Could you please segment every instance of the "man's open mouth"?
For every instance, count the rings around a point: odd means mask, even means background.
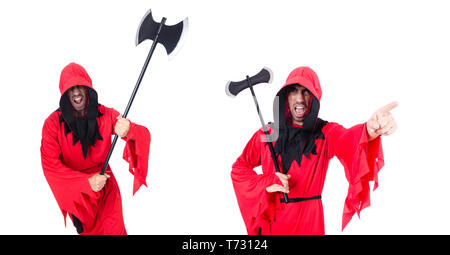
[[[83,102],[83,99],[85,99],[81,96],[74,96],[73,98],[72,96],[72,101],[76,107],[82,106]]]
[[[303,116],[306,112],[306,106],[302,104],[300,105],[295,105],[294,108],[294,112],[297,118],[298,117],[303,117]]]

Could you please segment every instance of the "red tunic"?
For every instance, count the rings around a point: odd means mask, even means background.
[[[324,234],[324,217],[321,199],[316,199],[292,203],[281,203],[279,199],[283,198],[281,193],[268,193],[265,188],[275,183],[282,184],[276,175],[269,148],[265,143],[264,131],[260,129],[253,136],[247,144],[243,152],[233,165],[231,175],[238,203],[248,234]],[[289,181],[289,198],[298,198],[313,197],[321,195],[329,162],[335,155],[344,167],[349,186],[344,208],[342,223],[342,230],[348,224],[355,212],[359,214],[362,209],[370,205],[370,190],[369,181],[375,181],[374,190],[378,185],[377,173],[384,165],[382,146],[380,136],[369,143],[365,124],[360,124],[348,129],[336,123],[329,122],[322,129],[325,139],[315,139],[317,155],[309,154],[309,159],[302,155],[301,166],[294,162],[290,167],[288,173],[291,177]],[[300,84],[308,88],[320,100],[321,91],[317,76],[308,68],[298,68],[297,77],[289,77],[285,86],[289,84]],[[253,169],[258,166],[262,166],[262,174],[257,174]],[[278,163],[281,167],[281,159],[279,155]]]
[[[281,184],[276,176],[269,149],[264,143],[264,133],[261,128],[253,136],[247,144],[242,154],[233,165],[231,175],[238,203],[249,234],[257,234],[260,227],[263,234],[324,234],[324,219],[322,203],[320,199],[306,201],[294,203],[281,203],[282,193],[269,193],[264,189],[274,183]],[[378,185],[377,174],[384,164],[381,139],[377,138],[369,143],[366,130],[365,124],[359,124],[347,130],[337,123],[329,123],[322,129],[325,139],[316,139],[317,156],[310,154],[310,160],[303,156],[300,167],[295,163],[291,164],[288,174],[292,175],[289,181],[289,198],[310,197],[321,195],[329,162],[336,155],[344,167],[346,177],[349,183],[349,187],[343,214],[343,229],[357,211],[358,214],[364,208],[370,205],[370,192],[369,181],[375,181],[374,190]],[[263,173],[258,175],[253,169],[261,165]],[[281,164],[280,156],[277,161]]]
[[[83,224],[84,234],[126,234],[123,218],[121,197],[117,182],[109,166],[105,172],[111,176],[107,181],[103,189],[97,193],[91,189],[88,178],[95,174],[100,172],[111,145],[111,137],[114,133],[114,127],[119,114],[116,110],[100,105],[99,110],[102,115],[97,120],[100,134],[103,140],[97,140],[94,146],[88,149],[87,158],[83,157],[80,141],[73,146],[72,131],[65,135],[64,123],[59,121],[61,112],[55,111],[46,119],[42,130],[41,153],[41,158],[44,174],[47,180],[65,219],[67,214],[76,216]],[[126,141],[123,157],[130,165],[130,171],[134,176],[133,195],[143,183],[145,186],[148,167],[148,161],[150,138],[150,134],[146,127],[131,123],[127,138],[122,139]],[[79,75],[71,73],[69,80],[75,80],[75,84],[80,84],[80,79],[73,79],[74,76],[79,78]],[[66,89],[61,89],[62,94]],[[67,88],[72,85],[66,84]],[[88,86],[93,87],[89,82]]]

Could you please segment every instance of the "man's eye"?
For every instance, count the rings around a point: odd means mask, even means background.
[[[295,87],[289,87],[288,92],[289,93],[297,92],[298,89]]]
[[[302,91],[303,96],[304,95],[310,95],[310,94],[309,90],[305,89]]]

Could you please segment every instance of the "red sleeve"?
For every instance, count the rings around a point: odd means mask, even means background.
[[[92,191],[88,179],[91,175],[74,170],[66,166],[60,159],[61,151],[57,138],[58,131],[60,127],[59,125],[58,118],[52,118],[50,117],[46,120],[42,131],[41,150],[41,161],[44,173],[46,178],[65,219],[67,214],[73,214],[83,222],[87,222],[89,217],[95,217],[97,201],[101,193]]]
[[[378,173],[384,165],[384,160],[381,140],[380,136],[369,142],[365,123],[357,125],[347,129],[338,124],[334,123],[327,135],[328,140],[330,157],[337,156],[344,167],[346,178],[349,183],[348,193],[345,201],[342,225],[342,231],[356,212],[359,218],[360,211],[370,205],[370,190],[369,181],[374,181],[374,191],[378,186]]]
[[[143,184],[147,187],[146,181],[148,170],[149,151],[150,147],[151,137],[149,130],[145,127],[134,123],[130,121],[130,128],[128,132],[127,137],[122,138],[126,143],[123,153],[123,159],[129,163],[129,169],[130,173],[134,175],[133,192],[133,196]],[[114,131],[114,126],[117,121],[116,117],[120,114],[115,110],[113,110],[112,118],[113,128]]]
[[[231,176],[238,204],[247,229],[248,234],[257,234],[260,227],[267,227],[273,221],[274,211],[279,205],[279,197],[274,193],[268,193],[265,188],[274,183],[282,184],[274,173],[269,173],[257,174],[253,169],[261,164],[261,155],[265,145],[261,142],[262,130],[256,132],[247,144],[243,152],[233,165],[232,168]]]
[[[123,155],[123,159],[129,163],[129,169],[130,173],[134,175],[133,191],[133,195],[137,192],[142,185],[144,185],[147,187],[146,179],[148,171],[148,167],[149,151],[151,139],[150,133],[146,127],[132,123],[131,122],[129,131],[126,138],[126,145],[124,149]]]

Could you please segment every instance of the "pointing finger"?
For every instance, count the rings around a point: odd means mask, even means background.
[[[377,112],[384,113],[388,112],[397,107],[398,106],[398,102],[394,101],[395,102],[392,102],[380,108]]]

